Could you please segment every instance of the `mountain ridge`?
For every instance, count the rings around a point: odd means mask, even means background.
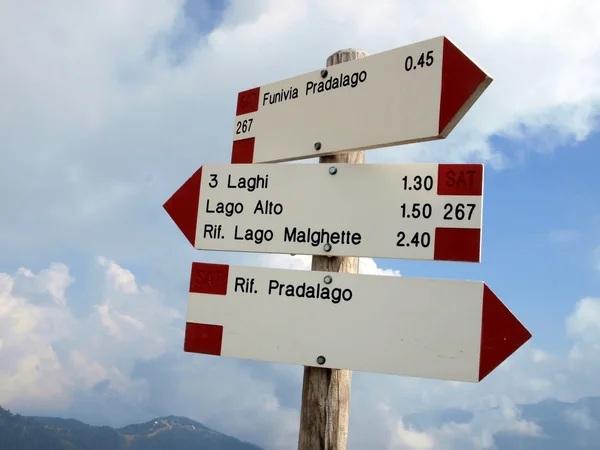
[[[0,407],[0,449],[5,450],[168,450],[175,448],[182,450],[198,450],[202,449],[221,450],[263,450],[262,448],[209,428],[202,424],[186,417],[172,415],[155,418],[143,423],[127,425],[119,428],[89,425],[76,419],[40,416],[25,416],[14,414]]]

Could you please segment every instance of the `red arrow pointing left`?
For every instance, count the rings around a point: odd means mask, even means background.
[[[163,207],[191,244],[195,245],[196,230],[198,219],[198,213],[200,193],[200,188],[202,176],[202,166],[164,203]]]

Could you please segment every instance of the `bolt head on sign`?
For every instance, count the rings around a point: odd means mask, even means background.
[[[260,163],[296,160],[334,154],[445,138],[492,82],[492,78],[449,39],[442,36],[384,52],[367,56],[245,91],[239,93],[233,130],[232,163]]]

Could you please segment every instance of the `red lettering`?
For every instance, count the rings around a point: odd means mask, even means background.
[[[438,195],[473,196],[478,196],[482,195],[483,187],[483,164],[439,164],[438,169],[438,182],[437,191]]]
[[[227,295],[227,290],[229,266],[221,264],[211,264],[194,262],[192,265],[192,269],[190,283],[190,292],[194,293],[220,295]]]

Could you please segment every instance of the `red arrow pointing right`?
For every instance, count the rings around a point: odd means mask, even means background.
[[[442,74],[439,125],[439,134],[443,137],[447,136],[489,85],[493,80],[466,55],[447,38],[444,38],[443,48]]]
[[[479,372],[479,382],[483,379],[533,336],[500,300],[496,295],[488,286],[484,284],[482,312],[482,323],[480,357]]]

